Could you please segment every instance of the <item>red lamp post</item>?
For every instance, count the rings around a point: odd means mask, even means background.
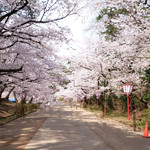
[[[128,119],[130,122],[130,118],[129,105],[129,95],[132,91],[133,87],[131,84],[126,84],[124,85],[123,86],[124,95],[125,93],[127,96],[127,105],[128,115]]]
[[[99,106],[99,103],[100,91],[97,91],[96,94],[97,102],[97,106]]]
[[[104,108],[104,115],[106,118],[106,108]]]

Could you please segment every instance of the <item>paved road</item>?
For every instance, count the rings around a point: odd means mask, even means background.
[[[76,110],[75,108],[71,108],[68,106],[62,106],[64,107],[57,106],[53,107],[47,108],[47,112],[49,112],[49,116],[48,118],[43,125],[38,131],[27,146],[26,146],[25,150],[150,150],[150,139],[147,139],[143,138],[139,135],[129,131],[125,128],[122,129],[114,126],[106,121],[101,120],[97,120],[97,119],[92,113],[81,110]]]

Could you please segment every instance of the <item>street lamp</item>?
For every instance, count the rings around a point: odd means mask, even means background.
[[[129,107],[129,95],[132,91],[133,87],[131,84],[124,84],[123,87],[124,94],[128,95],[127,96],[127,105],[128,115],[128,119],[130,122],[130,118]]]

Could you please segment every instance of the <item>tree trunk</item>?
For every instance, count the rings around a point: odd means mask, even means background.
[[[98,77],[97,84],[97,88],[99,91],[100,83],[100,77]]]
[[[136,110],[134,110],[133,113],[133,130],[136,131]]]
[[[2,98],[2,94],[7,86],[5,85],[7,84],[2,84],[0,87],[0,103],[3,99]]]
[[[131,97],[130,100],[132,102],[130,102],[132,110],[133,112],[135,109],[135,103],[133,99]]]
[[[14,90],[13,94],[16,101],[17,104],[18,102],[18,98],[17,100],[16,92]]]
[[[8,99],[11,93],[14,89],[16,87],[12,87],[5,98]]]
[[[30,103],[32,103],[33,99],[33,98],[32,96],[29,102]]]

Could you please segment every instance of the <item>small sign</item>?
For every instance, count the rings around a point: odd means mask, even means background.
[[[132,92],[133,86],[130,84],[125,84],[124,86],[123,84],[123,89],[124,93],[128,95],[129,94]]]
[[[87,98],[88,99],[90,99],[90,95],[88,93]]]

